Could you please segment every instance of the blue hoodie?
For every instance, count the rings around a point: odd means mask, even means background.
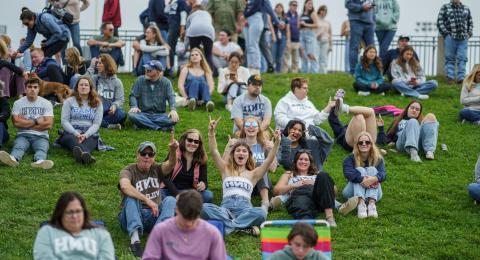
[[[47,72],[47,67],[50,65],[54,65],[58,66],[57,62],[54,59],[50,58],[44,58],[42,62],[37,66],[36,66],[34,71],[40,79],[44,80],[49,81],[48,75]]]
[[[360,183],[364,180],[361,174],[355,167],[355,160],[353,154],[350,154],[344,159],[343,166],[344,177],[349,181],[355,183]],[[378,182],[382,182],[386,179],[386,175],[384,162],[381,158],[377,166],[375,166],[378,172],[376,177],[378,178]],[[370,166],[366,162],[365,167],[366,167]]]
[[[384,80],[382,72],[380,72],[377,68],[374,63],[369,64],[369,69],[365,70],[361,62],[360,62],[356,64],[354,76],[356,81],[356,82],[360,83],[364,85],[369,85],[372,83],[370,82],[375,82],[379,85],[385,82],[384,81]]]
[[[374,15],[373,8],[368,11],[364,11],[363,9],[363,5],[368,2],[372,3],[372,1],[366,0],[345,0],[345,6],[348,10],[348,17],[350,21],[355,21],[364,23],[369,24],[375,24],[375,19]]]
[[[59,41],[63,41],[68,42],[70,37],[70,32],[68,28],[65,24],[55,17],[49,13],[43,12],[45,13],[36,14],[35,23],[34,27],[31,30],[29,27],[26,39],[24,43],[18,50],[18,52],[22,53],[32,45],[36,37],[38,32],[46,38],[45,46],[49,46]]]

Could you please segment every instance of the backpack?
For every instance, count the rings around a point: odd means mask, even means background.
[[[63,22],[64,24],[69,25],[73,24],[73,22],[74,18],[72,14],[65,9],[65,8],[68,4],[70,0],[66,0],[68,1],[64,4],[62,8],[53,8],[53,6],[51,4],[43,9],[42,13],[49,13],[53,15],[55,17]]]

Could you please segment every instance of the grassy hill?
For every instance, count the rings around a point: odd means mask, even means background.
[[[358,219],[355,213],[347,216],[336,215],[338,227],[332,231],[333,256],[340,259],[371,258],[394,259],[402,258],[417,259],[472,259],[480,257],[480,227],[479,223],[480,207],[474,206],[465,188],[473,179],[473,171],[479,150],[480,132],[477,125],[461,124],[458,120],[458,112],[462,107],[459,103],[460,86],[447,86],[442,80],[439,87],[424,104],[424,113],[434,112],[440,122],[438,146],[434,161],[425,161],[420,164],[411,162],[407,155],[390,152],[385,156],[387,179],[382,185],[384,198],[377,204],[379,219]],[[126,165],[135,161],[135,150],[140,142],[146,140],[155,141],[159,150],[158,160],[164,160],[167,151],[168,133],[132,129],[130,122],[120,131],[102,129],[100,133],[105,142],[117,149],[109,152],[93,152],[98,162],[92,166],[83,166],[75,163],[71,155],[61,148],[50,148],[49,157],[56,164],[49,172],[30,168],[31,154],[26,155],[17,169],[0,166],[0,259],[31,259],[33,244],[40,222],[49,218],[60,194],[71,189],[80,192],[86,199],[94,219],[104,219],[114,241],[117,256],[121,259],[131,259],[128,249],[129,241],[128,235],[120,230],[117,219],[119,210],[120,198],[117,188],[119,171]],[[374,106],[388,104],[403,108],[411,99],[392,93],[382,96],[359,97],[353,92],[351,76],[343,74],[309,75],[310,82],[309,98],[320,109],[324,107],[329,97],[334,95],[336,88],[343,88],[347,91],[345,102],[354,105]],[[260,238],[234,234],[226,238],[227,249],[230,255],[240,259],[260,259]],[[206,138],[208,115],[204,109],[192,112],[179,108],[180,121],[176,128],[177,138],[185,129],[198,128]],[[265,82],[263,92],[275,104],[289,89],[290,81],[295,75],[272,75],[264,75]],[[333,177],[340,192],[346,184],[342,171],[342,162],[347,153],[336,145],[325,164],[325,170]],[[232,123],[219,95],[215,93],[216,110],[212,113],[213,117],[223,116],[216,136],[222,151],[231,130]],[[213,162],[209,160],[209,187],[214,193],[214,202],[219,204],[221,200],[221,180]],[[51,143],[57,136],[57,130],[60,126],[60,106],[55,111],[55,127],[50,133]],[[121,75],[127,96],[135,78],[129,75]],[[291,219],[285,210],[268,214],[268,219]],[[283,171],[280,167],[276,173],[270,175],[274,184]],[[448,144],[448,152],[440,151],[440,143]],[[13,142],[12,138],[6,147],[9,152]],[[391,118],[384,117],[387,126],[391,123]],[[343,122],[349,120],[349,115],[342,115]],[[328,123],[321,126],[331,133]],[[253,205],[259,205],[260,201],[256,196]],[[10,127],[11,137],[15,134],[14,128]]]

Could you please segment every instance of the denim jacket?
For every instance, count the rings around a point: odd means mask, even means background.
[[[52,15],[44,12],[45,13],[36,14],[35,23],[34,27],[31,30],[29,27],[26,39],[24,43],[18,50],[21,54],[32,45],[36,37],[36,34],[39,33],[43,35],[46,39],[45,45],[49,46],[59,41],[68,41],[70,37],[70,32],[67,26],[58,19]]]
[[[361,22],[368,24],[375,24],[375,19],[373,9],[371,9],[368,11],[364,11],[363,9],[363,5],[367,2],[373,3],[371,2],[373,1],[366,0],[345,0],[345,6],[348,10],[348,17],[350,21],[354,21]]]

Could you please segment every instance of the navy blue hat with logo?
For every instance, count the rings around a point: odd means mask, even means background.
[[[260,75],[259,74],[255,74],[251,76],[250,76],[247,82],[247,84],[258,85],[263,85],[263,81]]]
[[[156,60],[152,60],[147,63],[143,65],[145,69],[152,70],[157,70],[162,71],[164,70],[163,65],[159,62],[161,61]]]

